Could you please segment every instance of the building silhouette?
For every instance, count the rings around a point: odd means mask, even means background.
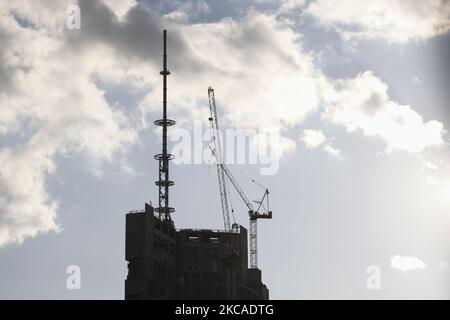
[[[166,31],[164,30],[163,70],[159,73],[163,76],[163,118],[154,122],[163,129],[162,152],[154,157],[159,162],[159,180],[155,182],[159,190],[159,202],[156,208],[146,202],[144,211],[130,212],[126,214],[125,258],[128,263],[128,273],[125,283],[125,299],[269,299],[269,291],[261,279],[261,271],[257,268],[248,268],[248,238],[247,231],[243,226],[235,225],[231,231],[203,229],[185,229],[177,230],[171,216],[175,209],[169,206],[169,187],[175,183],[169,179],[169,162],[174,157],[167,152],[167,128],[176,122],[167,118],[167,76],[171,73],[167,70]]]
[[[126,215],[126,259],[128,263],[128,274],[125,284],[125,299],[269,299],[269,291],[261,280],[261,270],[248,268],[248,255],[247,230],[240,225],[238,232],[226,232],[221,230],[199,229],[186,229],[176,230],[173,221],[160,220],[151,205],[145,203],[145,210],[138,212],[131,212]],[[233,254],[229,255],[231,247]]]

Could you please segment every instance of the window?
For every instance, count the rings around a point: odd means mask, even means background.
[[[217,237],[210,237],[209,240],[211,243],[219,243],[219,238]]]

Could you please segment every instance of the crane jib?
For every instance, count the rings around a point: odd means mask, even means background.
[[[259,204],[257,210],[255,210],[252,204],[234,177],[229,169],[222,160],[223,158],[221,153],[222,149],[217,118],[217,112],[214,91],[210,86],[208,89],[208,95],[210,111],[210,116],[208,119],[210,124],[213,146],[209,146],[210,149],[217,162],[217,168],[219,185],[225,230],[230,231],[235,230],[230,226],[230,221],[228,205],[228,194],[226,186],[225,176],[227,177],[249,210],[249,226],[250,232],[249,236],[250,240],[250,268],[258,268],[257,263],[257,219],[272,219],[272,211],[269,210],[269,190],[257,182],[253,179],[250,180],[261,187],[265,190],[261,200],[256,202]],[[266,203],[267,208],[264,205],[264,200]],[[259,211],[263,208],[263,212]],[[233,226],[237,224],[234,222]]]

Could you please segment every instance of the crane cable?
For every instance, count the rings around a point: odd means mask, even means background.
[[[234,166],[238,172],[239,172],[249,180],[257,185],[268,193],[268,190],[265,186],[258,182],[236,166]],[[266,200],[267,209],[263,202],[257,201],[253,201],[253,202],[261,205],[266,212],[270,211],[269,206],[269,197],[267,193]],[[229,171],[231,166],[229,166],[228,165]]]
[[[252,182],[254,183],[264,190],[267,190],[267,187],[264,186],[248,175],[237,167],[236,168],[237,170],[248,179]],[[211,134],[212,142],[216,147],[216,138],[214,134],[214,127],[213,129],[212,121],[208,121],[209,123],[210,130]],[[228,167],[230,167],[229,165]],[[234,212],[233,213],[234,215]]]
[[[226,188],[225,192],[227,193],[227,199],[229,202],[232,214],[232,221],[234,225],[236,222],[235,214],[234,209],[232,202],[231,196],[229,183],[227,179],[225,179]],[[208,120],[210,129],[212,141],[209,145],[209,150],[210,148],[212,154],[214,152],[213,150],[216,147],[216,137],[214,133],[214,129],[212,123],[212,121],[209,121]],[[211,144],[215,145],[214,146],[214,148],[212,149],[211,148]],[[217,165],[219,163],[216,158]],[[211,162],[210,160],[210,164],[212,164]]]
[[[226,187],[227,198],[229,199],[230,206],[232,214],[232,217],[233,223],[236,223],[236,219],[234,209],[232,202],[230,190],[230,187],[228,179],[225,179]],[[241,170],[236,166],[236,170],[239,172],[249,180],[257,185],[264,190],[267,190],[267,188],[257,181]],[[209,123],[210,130],[212,139],[212,145],[213,143],[215,147],[216,145],[216,138],[214,134],[214,129],[212,123],[212,121],[208,121]],[[230,165],[227,167],[229,168],[232,166]],[[267,199],[267,205],[268,203],[268,197]],[[208,146],[211,146],[211,142],[210,145]],[[263,207],[264,209],[264,204]]]
[[[238,171],[243,175],[249,180],[257,185],[264,190],[268,190],[267,189],[265,186],[258,182],[247,174],[241,170],[236,166],[234,166],[236,169]],[[229,165],[228,167],[230,167]]]
[[[229,184],[228,179],[225,179],[227,188],[226,191],[228,193],[228,197],[232,214],[233,225],[234,223],[235,225],[236,221],[235,214],[233,205],[232,200],[230,189],[230,185]]]

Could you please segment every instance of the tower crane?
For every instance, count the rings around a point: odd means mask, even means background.
[[[214,90],[209,86],[208,92],[210,111],[211,116],[209,120],[211,124],[212,134],[213,146],[210,145],[210,149],[217,162],[217,168],[219,179],[220,190],[222,205],[225,226],[227,229],[227,221],[229,226],[228,195],[226,190],[225,175],[231,183],[247,207],[249,216],[250,240],[250,268],[256,269],[258,268],[257,241],[257,219],[272,219],[272,211],[269,210],[269,190],[252,179],[250,180],[253,182],[264,188],[264,193],[260,201],[255,201],[258,205],[257,209],[255,210],[252,204],[234,177],[229,169],[224,163],[222,159],[220,139],[217,121],[217,114],[215,101]]]
[[[210,117],[209,119],[212,136],[212,140],[213,147],[218,157],[222,159],[222,153],[221,155],[222,148],[219,129],[216,108],[214,91],[210,86],[208,89],[208,96],[210,111]],[[219,184],[219,188],[223,215],[224,227],[225,231],[232,231],[232,227],[230,222],[230,218],[228,202],[228,195],[224,173],[218,162],[216,168],[217,166],[217,171]]]
[[[233,224],[232,226],[230,220],[228,192],[223,167],[221,166],[219,161],[217,161],[217,172],[219,184],[219,189],[223,216],[224,228],[226,232],[233,232],[237,230],[237,225],[233,218]],[[212,140],[212,147],[210,146],[211,150],[214,149],[218,157],[222,158],[222,150],[221,139],[217,117],[214,91],[210,86],[208,89],[208,96],[210,112],[210,116],[209,118]],[[227,295],[229,299],[236,299],[235,276],[235,270],[237,266],[236,254],[235,250],[234,237],[230,237],[230,245],[228,248],[229,251],[224,260],[227,267]]]
[[[239,195],[248,208],[250,235],[250,268],[256,269],[258,268],[257,231],[257,219],[272,219],[272,211],[269,210],[269,190],[266,188],[262,197],[261,201],[253,201],[258,204],[256,211],[252,204],[236,180],[227,166],[223,162],[216,152],[210,147],[211,151],[216,159],[218,164],[236,190]],[[259,210],[264,209],[263,212]]]

